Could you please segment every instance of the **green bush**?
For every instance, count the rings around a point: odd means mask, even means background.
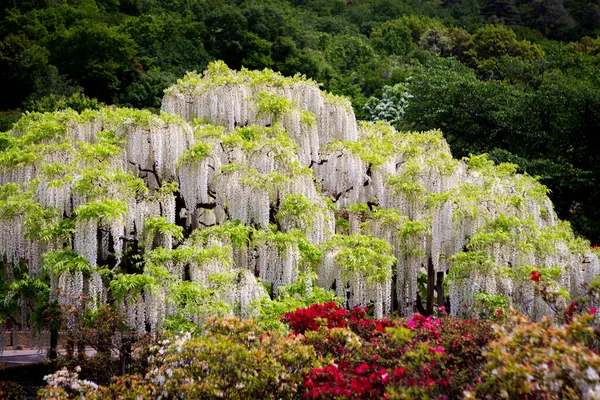
[[[314,349],[310,346],[302,343],[299,337],[289,336],[263,331],[251,320],[242,321],[232,317],[207,321],[205,334],[195,339],[187,335],[165,340],[156,350],[151,359],[153,366],[147,376],[148,381],[154,385],[152,395],[168,398],[175,398],[280,399],[296,398],[303,389],[303,371],[307,371],[319,365]]]
[[[586,346],[587,338],[594,334],[591,325],[593,316],[574,317],[572,324],[555,326],[549,318],[535,324],[523,315],[512,315],[504,326],[496,326],[497,338],[489,344],[486,353],[487,363],[482,374],[482,383],[468,396],[489,399],[507,398],[514,399],[591,399],[600,397],[600,357]]]
[[[10,381],[0,381],[0,399],[21,400],[26,400],[26,394],[22,386]]]
[[[40,99],[27,102],[25,106],[26,111],[35,112],[53,112],[68,109],[72,109],[78,112],[88,109],[94,110],[98,110],[105,105],[96,99],[87,97],[87,96],[81,93],[76,93],[69,97],[51,94]]]

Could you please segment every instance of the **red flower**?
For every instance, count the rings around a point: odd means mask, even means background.
[[[364,363],[360,365],[355,369],[355,371],[357,374],[361,374],[369,369],[369,365],[365,363]]]
[[[503,315],[503,311],[504,310],[500,309],[498,310],[497,311],[497,316],[500,317]]]
[[[381,378],[383,384],[385,385],[390,379],[390,377],[386,370],[387,369],[381,368],[379,372],[379,374]]]
[[[398,378],[402,378],[404,376],[405,372],[404,368],[400,367],[397,368],[393,370],[393,375]]]
[[[590,307],[589,311],[591,315],[595,315],[597,311],[598,310],[594,307]]]
[[[541,277],[541,273],[539,271],[535,270],[531,272],[531,280],[537,283],[538,282],[539,282]]]

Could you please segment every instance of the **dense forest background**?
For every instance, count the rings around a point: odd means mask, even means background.
[[[64,107],[97,108],[102,103],[158,110],[164,89],[191,70],[202,71],[211,60],[222,59],[232,68],[273,69],[289,76],[299,72],[323,84],[325,90],[350,97],[359,119],[386,120],[403,130],[442,129],[456,157],[487,152],[497,162],[513,162],[548,186],[559,216],[570,221],[576,231],[596,244],[600,242],[600,0],[199,0],[0,0],[0,131],[8,130],[24,111],[49,111]]]

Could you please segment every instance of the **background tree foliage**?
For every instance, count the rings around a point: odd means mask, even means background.
[[[0,1],[0,130],[7,130],[24,110],[53,109],[59,103],[86,108],[87,97],[106,103],[157,110],[163,91],[187,71],[202,71],[211,60],[222,59],[232,68],[271,68],[289,76],[299,72],[319,82],[331,93],[349,96],[360,119],[388,119],[400,128],[420,130],[442,128],[456,156],[489,152],[494,160],[517,162],[523,171],[539,176],[550,189],[560,217],[570,220],[576,230],[596,243],[600,242],[599,182],[600,126],[600,0],[268,0],[62,0]],[[394,95],[394,87],[403,89]]]

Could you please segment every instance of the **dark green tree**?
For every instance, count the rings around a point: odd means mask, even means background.
[[[53,38],[50,45],[52,63],[58,67],[61,73],[66,73],[85,89],[86,94],[106,102],[112,102],[121,89],[142,73],[141,66],[135,59],[137,45],[129,36],[116,28],[99,23],[90,23],[79,25],[67,30],[57,33]]]
[[[40,78],[48,73],[48,51],[41,46],[29,40],[24,35],[10,35],[0,40],[0,86],[5,94],[4,96],[0,96],[0,108],[5,109],[16,108],[21,104],[34,89],[36,85],[36,80]]]

